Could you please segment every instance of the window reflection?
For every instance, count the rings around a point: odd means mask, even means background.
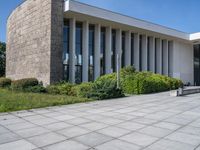
[[[100,74],[103,75],[105,74],[105,28],[101,28],[101,46],[100,61]]]
[[[194,45],[194,82],[196,86],[199,86],[200,84],[200,45]]]
[[[142,35],[140,35],[139,38],[139,71],[142,71]]]
[[[82,24],[80,23],[76,23],[76,44],[75,59],[75,82],[77,83],[81,83],[82,81]]]
[[[134,33],[131,33],[131,57],[130,55],[131,59],[131,65],[134,65]]]
[[[116,64],[115,60],[116,54],[116,30],[112,30],[112,54],[111,59],[112,57],[111,62],[112,66],[111,64],[112,72],[115,72],[116,70],[116,65],[114,64]]]
[[[122,32],[122,49],[121,60],[122,68],[124,68],[125,64],[125,32]]]
[[[67,81],[69,80],[69,31],[70,33],[69,26],[69,20],[65,19],[64,20],[63,36],[63,79]]]
[[[94,33],[95,35],[95,30],[93,25],[90,25],[89,28],[89,58],[88,56],[89,62],[89,69],[88,71],[89,81],[93,81],[94,79],[94,35],[95,37]]]

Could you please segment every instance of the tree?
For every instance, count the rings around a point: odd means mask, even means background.
[[[0,42],[0,77],[3,76],[5,76],[5,72],[6,58],[6,52],[5,54],[6,50],[6,43],[2,42]]]

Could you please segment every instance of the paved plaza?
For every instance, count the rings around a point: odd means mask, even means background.
[[[200,94],[196,94],[182,97],[170,97],[168,92],[164,93],[129,97],[118,99],[78,104],[40,109],[36,109],[28,111],[22,111],[10,113],[0,113],[0,150],[200,150]]]

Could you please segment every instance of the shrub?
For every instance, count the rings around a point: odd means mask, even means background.
[[[70,83],[64,82],[65,83],[60,83],[53,85],[46,86],[48,87],[46,88],[48,93],[51,94],[57,94],[66,95],[70,95],[70,96],[74,95],[73,89],[72,89],[74,85]]]
[[[26,79],[22,79],[13,81],[11,85],[13,90],[23,90],[30,87],[37,86],[39,83],[37,79],[33,78],[24,78]]]
[[[166,91],[171,89],[175,89],[179,88],[182,84],[182,81],[176,79],[161,75],[152,73],[150,72],[136,72],[124,77],[121,83],[122,87],[124,93],[131,94],[143,94],[159,92]]]
[[[127,66],[129,67],[122,68],[120,72],[121,77],[122,79],[127,76],[134,74],[136,71],[136,69],[132,66]]]
[[[123,97],[124,95],[121,89],[118,89],[117,87],[116,74],[109,74],[98,78],[94,83],[92,87],[91,93],[89,95],[90,98],[97,99],[97,100],[106,99],[114,98]]]
[[[11,84],[11,79],[5,78],[1,77],[3,78],[0,78],[0,87],[5,88],[5,87],[9,87]]]
[[[35,85],[37,86],[32,86],[28,87],[25,89],[24,90],[25,92],[38,93],[45,93],[46,92],[46,88],[41,85]]]
[[[76,96],[84,98],[89,98],[90,93],[91,95],[92,89],[93,84],[90,82],[86,82],[88,83],[82,83],[73,87],[72,90],[73,88],[72,92],[73,91],[75,95],[73,96]]]

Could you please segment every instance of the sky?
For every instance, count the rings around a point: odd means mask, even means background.
[[[189,33],[200,32],[200,13],[199,8],[200,4],[200,0],[76,0],[78,1],[106,9],[136,18],[148,21],[165,26],[178,30]],[[12,10],[18,6],[23,0],[0,0],[0,41],[6,41],[6,21],[8,17]]]

